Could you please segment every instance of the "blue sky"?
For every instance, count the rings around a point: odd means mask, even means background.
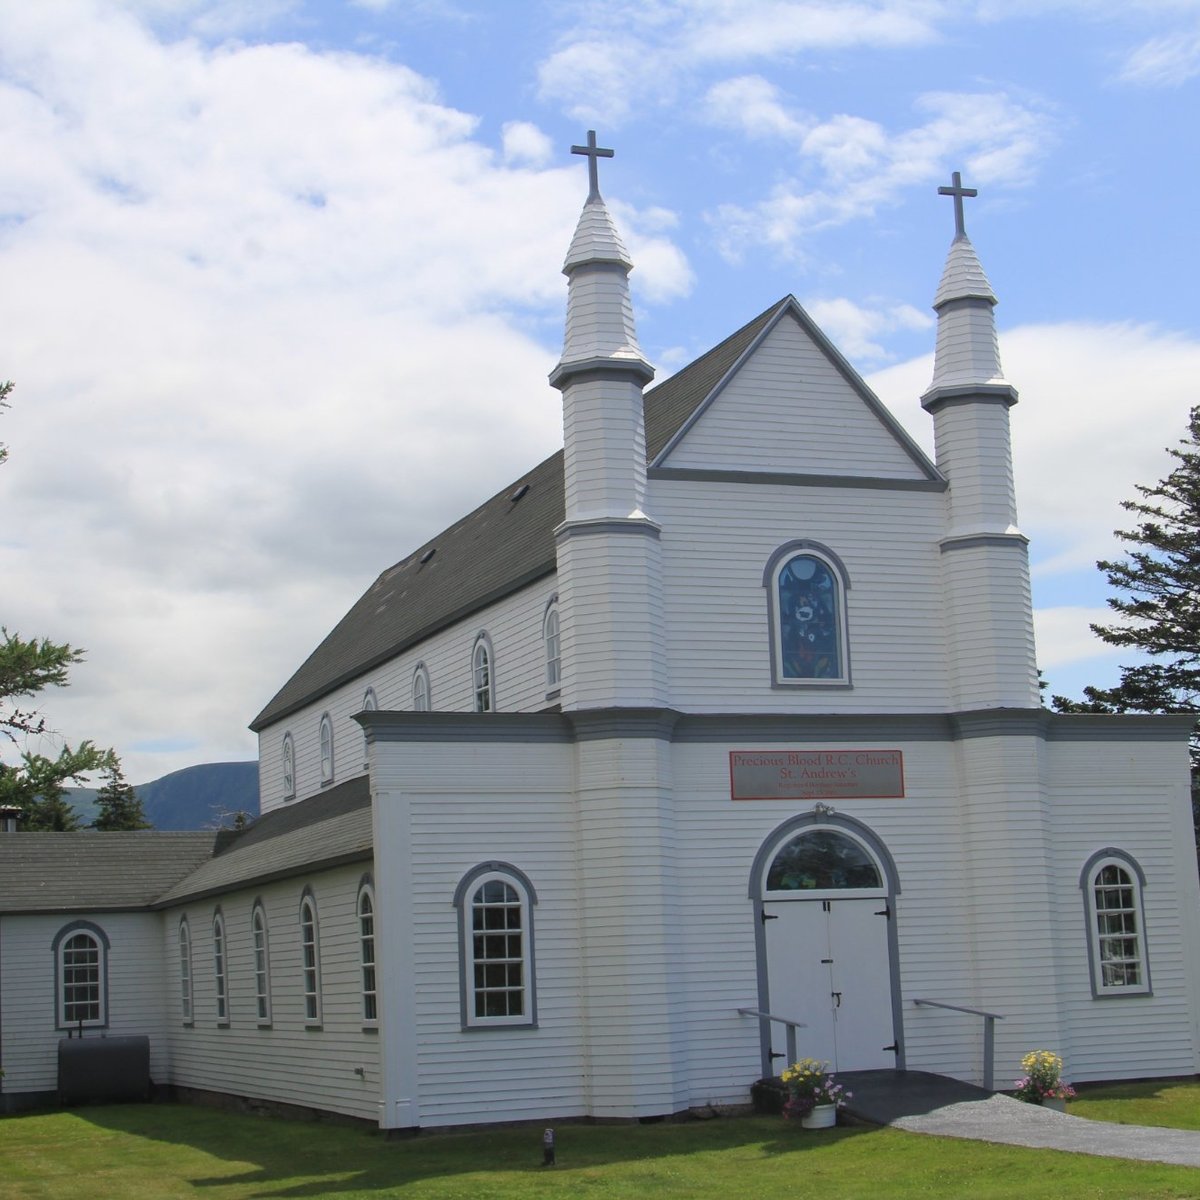
[[[1088,634],[1108,591],[1093,562],[1118,553],[1119,501],[1166,473],[1200,378],[1195,216],[1200,0],[792,3],[787,0],[530,0],[526,3],[254,0],[44,0],[0,7],[0,235],[2,376],[19,385],[0,431],[12,454],[0,477],[7,521],[0,535],[0,616],[9,628],[79,642],[90,652],[71,689],[48,699],[56,736],[116,744],[137,781],[198,761],[253,756],[247,722],[378,572],[560,444],[558,397],[544,381],[560,347],[565,285],[558,268],[587,187],[584,163],[567,152],[592,127],[617,156],[602,164],[602,188],[632,251],[639,335],[662,378],[790,291],[927,448],[930,426],[917,401],[931,374],[932,297],[954,226],[950,203],[935,192],[957,168],[978,192],[966,225],[996,291],[1004,368],[1022,396],[1012,413],[1021,526],[1031,538],[1040,661],[1057,692],[1115,681],[1120,660]]]

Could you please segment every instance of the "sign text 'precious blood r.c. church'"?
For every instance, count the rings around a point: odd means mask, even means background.
[[[736,800],[856,798],[900,798],[904,797],[903,753],[892,749],[730,751],[731,799]]]

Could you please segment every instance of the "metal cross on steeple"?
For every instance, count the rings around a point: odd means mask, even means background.
[[[952,187],[938,187],[939,195],[954,196],[956,239],[965,237],[965,231],[963,197],[977,197],[977,189],[961,187],[961,172],[955,171],[952,175]]]
[[[586,146],[572,145],[571,153],[588,156],[589,162],[589,183],[590,187],[588,200],[599,199],[600,195],[598,181],[598,157],[605,157],[610,158],[615,155],[612,149],[597,148],[595,130],[588,130],[588,140]]]

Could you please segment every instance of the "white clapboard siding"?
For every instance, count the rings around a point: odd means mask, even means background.
[[[547,604],[557,589],[552,576],[518,592],[438,634],[419,646],[380,666],[265,729],[259,736],[261,807],[263,813],[283,805],[282,745],[285,733],[292,732],[296,756],[296,799],[313,794],[321,789],[319,728],[322,713],[329,712],[334,734],[334,782],[339,782],[363,773],[366,760],[363,731],[353,717],[361,711],[368,687],[375,691],[380,711],[412,711],[413,672],[423,662],[430,676],[432,708],[442,711],[473,711],[474,702],[471,660],[477,634],[486,631],[492,644],[493,706],[499,711],[536,711],[547,706],[546,664],[542,625]]]
[[[579,997],[577,871],[573,850],[574,818],[568,795],[571,749],[499,744],[485,746],[432,746],[418,756],[408,747],[382,747],[376,777],[378,805],[402,808],[413,860],[411,889],[388,914],[389,938],[409,937],[413,945],[415,1014],[388,1007],[388,1021],[416,1021],[421,1125],[497,1121],[495,1095],[504,1093],[504,1120],[584,1113],[584,1068]],[[460,948],[458,914],[452,900],[459,882],[474,866],[493,861],[508,863],[526,874],[538,897],[533,913],[538,1028],[463,1030],[460,1000]],[[501,781],[525,780],[517,792]],[[388,845],[376,851],[387,856],[401,848]]]
[[[661,463],[666,467],[764,471],[786,470],[803,474],[874,476],[913,479],[925,477],[917,464],[793,316],[786,314]]]
[[[673,706],[689,711],[945,711],[949,704],[938,538],[943,526],[942,496],[938,493],[890,492],[851,488],[810,488],[654,479],[652,483],[651,510],[661,523],[668,658]],[[853,687],[771,687],[768,589],[762,585],[767,562],[778,548],[800,538],[824,544],[840,558],[848,573],[848,644]]]
[[[360,882],[369,863],[301,877],[167,910],[164,937],[170,993],[165,1007],[170,1017],[171,1083],[185,1087],[328,1110],[376,1121],[379,1113],[380,1089],[377,1029],[364,1027],[359,931],[356,907]],[[299,915],[302,892],[310,886],[318,915],[321,992],[321,1025],[312,1029],[305,1021]],[[263,900],[268,924],[272,1021],[269,1028],[260,1027],[257,1016],[251,919],[255,899]],[[229,1023],[221,1025],[217,1016],[212,934],[213,915],[218,903],[225,922]],[[186,913],[192,938],[193,1022],[182,1023],[179,1000],[178,923]]]
[[[7,1093],[54,1091],[57,1087],[57,1042],[68,1033],[56,1028],[54,937],[66,926],[83,919],[102,930],[110,942],[107,958],[107,1026],[103,1029],[87,1028],[85,1037],[144,1035],[150,1037],[150,1072],[154,1082],[163,1082],[167,1074],[168,1048],[164,1034],[164,966],[159,952],[161,916],[151,913],[81,913],[0,918],[0,1010],[2,1037],[3,1090]]]
[[[1200,944],[1200,912],[1188,793],[1180,784],[1186,752],[1182,747],[1121,745],[1118,754],[1097,756],[1097,742],[1053,743],[1051,759],[1055,792],[1054,831],[1063,865],[1056,878],[1061,947],[1058,984],[1070,1030],[1069,1042],[1062,1048],[1070,1077],[1081,1081],[1102,1078],[1192,1074],[1197,1070],[1196,995],[1196,946]],[[1143,895],[1147,957],[1153,995],[1095,998],[1091,989],[1084,896],[1079,886],[1081,868],[1094,852],[1109,846],[1125,851],[1141,865],[1147,879]],[[1088,835],[1103,820],[1104,840]]]

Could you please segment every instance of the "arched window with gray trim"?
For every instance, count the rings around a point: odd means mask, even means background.
[[[464,1028],[536,1026],[533,918],[533,907],[537,901],[531,882],[516,868],[506,863],[490,862],[475,867],[459,884],[454,899],[459,921],[462,1018]]]
[[[322,784],[328,784],[334,780],[334,746],[332,722],[329,713],[323,713],[320,719],[319,728],[320,768]]]
[[[472,681],[474,710],[479,713],[492,712],[495,707],[492,649],[490,639],[486,632],[481,632],[476,638],[472,653]]]
[[[375,898],[372,884],[369,878],[364,878],[359,890],[357,908],[358,919],[362,993],[362,1014],[364,1024],[374,1026],[378,1020],[378,1008],[375,936]]]
[[[60,1029],[101,1028],[107,1026],[108,979],[107,974],[109,940],[103,929],[89,921],[74,921],[59,930],[52,943],[56,981],[56,1027]]]
[[[192,1024],[194,1018],[193,1003],[192,951],[189,921],[185,915],[180,920],[178,929],[179,975],[181,1020],[186,1025]]]
[[[767,590],[771,645],[772,684],[776,687],[838,685],[850,684],[846,597],[850,582],[842,562],[831,549],[805,539],[784,544],[771,556],[764,571],[763,584]]]
[[[378,700],[374,688],[368,687],[364,695],[362,707],[362,712],[373,712],[378,710]],[[363,729],[363,762],[364,768],[369,766],[367,731]]]
[[[272,1018],[269,942],[267,919],[262,901],[258,899],[253,907],[251,920],[256,1010],[257,1023],[261,1026],[270,1026]]]
[[[229,1023],[228,994],[227,954],[224,918],[219,907],[214,914],[212,930],[214,980],[217,1024],[222,1025]]]
[[[295,750],[293,737],[290,731],[284,734],[282,745],[282,759],[283,791],[285,800],[294,798],[296,793],[295,768]]]
[[[302,966],[302,984],[305,1024],[311,1026],[320,1025],[322,1017],[319,931],[315,898],[310,889],[306,888],[301,900],[299,914]]]
[[[547,697],[550,698],[558,694],[561,686],[561,629],[558,599],[556,594],[549,602],[544,616],[543,627],[543,638],[545,657]]]
[[[427,712],[431,710],[431,684],[429,672],[424,663],[419,663],[414,670],[412,688],[413,712]]]
[[[1138,862],[1126,852],[1112,847],[1107,847],[1090,856],[1081,873],[1080,884],[1083,894],[1088,930],[1088,947],[1093,995],[1097,998],[1149,994],[1151,989],[1142,894],[1146,878]]]

